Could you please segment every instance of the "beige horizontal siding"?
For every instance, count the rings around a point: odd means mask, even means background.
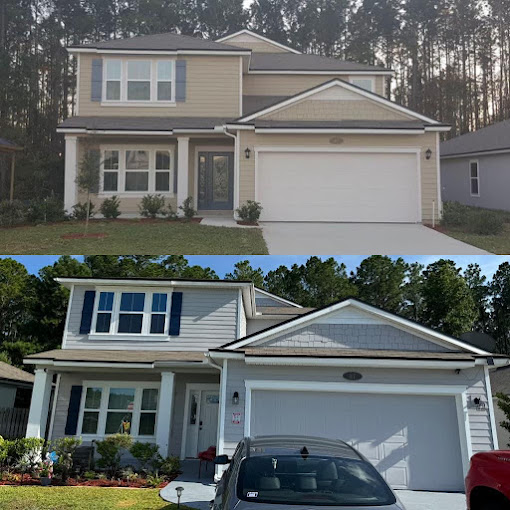
[[[92,61],[102,57],[96,54],[80,54],[80,74],[79,101],[77,115],[84,116],[160,116],[225,117],[234,117],[239,115],[240,71],[240,56],[188,56],[179,59],[187,61],[187,78],[186,101],[177,103],[175,107],[111,106],[101,106],[100,102],[91,102],[91,77]],[[121,57],[106,55],[107,58],[129,59],[128,55]],[[158,57],[150,56],[136,56],[136,59],[145,58],[149,60]]]
[[[348,82],[351,77],[347,75],[332,75],[284,74],[279,75],[273,74],[266,74],[262,75],[256,74],[247,74],[243,76],[243,95],[250,95],[290,96],[314,87],[334,79],[339,79]],[[375,94],[384,95],[384,77],[380,76],[375,76]]]
[[[411,120],[410,116],[380,105],[373,101],[365,100],[316,100],[310,99],[298,103],[288,107],[265,115],[260,117],[261,119],[282,120],[351,120],[355,119],[360,120]]]
[[[437,202],[438,192],[436,156],[436,133],[426,133],[422,135],[342,135],[341,147],[396,147],[419,148],[421,152],[421,187],[422,209],[422,221],[429,224],[432,220],[432,201]],[[337,143],[339,136],[327,135],[299,134],[288,135],[284,134],[256,134],[252,131],[240,131],[240,147],[247,147],[251,148],[272,146],[281,147],[321,147],[330,148],[334,146],[332,140]],[[253,155],[250,159],[240,158],[240,203],[255,199],[255,156]],[[425,153],[429,147],[433,153],[430,160],[426,160]]]

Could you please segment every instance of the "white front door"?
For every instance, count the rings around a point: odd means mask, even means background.
[[[189,392],[186,421],[187,425],[186,442],[186,457],[196,458],[199,452],[206,450],[211,446],[217,446],[217,433],[219,406],[219,389],[208,389],[190,388]]]

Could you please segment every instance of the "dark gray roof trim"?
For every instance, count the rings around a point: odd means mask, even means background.
[[[493,151],[510,150],[510,120],[505,120],[481,129],[477,131],[465,134],[442,143],[440,147],[440,151],[441,157],[460,155],[467,155]]]
[[[203,51],[226,51],[243,52],[250,51],[245,48],[238,47],[199,38],[173,33],[164,33],[152,35],[140,36],[127,39],[122,39],[70,46],[70,49],[76,48],[91,49],[119,50],[154,51],[176,51],[180,50]]]

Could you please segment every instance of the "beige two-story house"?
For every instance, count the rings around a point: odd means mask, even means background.
[[[79,163],[86,150],[100,151],[101,177],[96,202],[114,194],[120,198],[122,214],[138,214],[138,205],[144,194],[162,193],[175,210],[190,195],[201,216],[222,211],[235,215],[235,210],[249,199],[259,201],[263,208],[261,220],[276,221],[429,222],[440,217],[439,133],[450,127],[384,98],[391,70],[299,52],[244,29],[215,42],[169,33],[69,47],[78,60],[76,115],[60,124],[58,131],[65,134],[65,206],[69,211],[78,201],[84,201],[75,184]]]

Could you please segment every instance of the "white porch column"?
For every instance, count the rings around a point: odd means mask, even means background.
[[[50,397],[51,393],[53,372],[42,368],[35,369],[35,377],[27,426],[26,437],[44,437],[48,418]]]
[[[190,196],[188,183],[189,153],[189,137],[177,137],[178,147],[177,170],[177,207],[179,207],[188,196]],[[181,216],[182,212],[178,210],[178,212]]]
[[[77,201],[77,191],[76,182],[78,161],[77,160],[77,136],[67,135],[65,137],[65,170],[64,193],[64,206],[67,211],[71,213],[73,205],[75,205]]]
[[[167,457],[169,453],[169,442],[171,426],[173,404],[174,386],[174,380],[175,374],[172,372],[161,372],[161,384],[159,393],[159,397],[156,428],[156,443],[159,448],[159,452],[163,457]]]

